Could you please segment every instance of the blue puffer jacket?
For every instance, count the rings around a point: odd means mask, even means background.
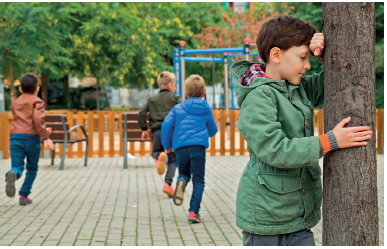
[[[196,145],[200,145],[208,148],[209,144],[209,138],[215,135],[218,129],[212,115],[212,111],[206,101],[198,97],[190,97],[181,103],[174,106],[165,118],[161,127],[161,141],[164,148],[173,148],[174,151],[179,148],[186,146]]]

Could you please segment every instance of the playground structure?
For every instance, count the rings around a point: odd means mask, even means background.
[[[224,94],[225,110],[228,114],[230,107],[229,108],[228,81],[228,76],[229,72],[228,68],[232,65],[232,57],[239,56],[244,56],[247,61],[250,57],[255,55],[259,56],[259,52],[250,53],[249,48],[251,46],[256,46],[256,44],[250,42],[250,38],[244,38],[244,47],[226,48],[202,49],[191,49],[189,50],[185,49],[185,41],[180,41],[180,46],[175,49],[173,57],[174,72],[176,76],[176,81],[177,87],[176,92],[185,100],[184,87],[185,73],[186,65],[185,67],[186,62],[201,62],[224,63]],[[230,70],[231,99],[231,109],[234,110],[235,108],[234,100],[235,96],[234,92],[233,75]],[[195,57],[187,57],[188,55],[207,54],[211,54],[213,55],[223,53],[223,58]]]

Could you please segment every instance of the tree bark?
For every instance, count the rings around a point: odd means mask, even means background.
[[[63,86],[64,92],[63,91],[65,102],[66,100],[66,106],[69,110],[71,106],[71,98],[69,94],[69,76],[67,75],[64,76]]]
[[[11,100],[11,104],[17,99],[17,95],[16,90],[14,85],[14,81],[13,68],[11,58],[12,58],[12,54],[9,52],[7,53],[8,57],[8,77],[10,89]]]
[[[45,109],[48,110],[48,74],[46,73],[42,73],[41,76],[41,83],[42,81],[41,89],[42,99],[45,103]]]
[[[325,132],[332,130],[343,118],[352,117],[347,127],[362,126],[369,126],[373,132],[372,138],[367,140],[368,144],[364,146],[341,149],[328,153],[324,158],[323,181],[324,185],[323,196],[323,245],[337,245],[350,246],[379,245],[379,238],[377,176],[375,122],[375,3],[352,3],[322,3],[322,30],[325,37],[324,74],[325,78],[324,127]]]

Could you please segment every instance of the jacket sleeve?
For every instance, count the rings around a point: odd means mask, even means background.
[[[168,149],[172,147],[173,130],[174,130],[175,122],[175,116],[176,118],[175,112],[175,108],[172,108],[172,109],[164,119],[164,120],[161,127],[161,138],[162,146],[166,149]]]
[[[147,121],[147,114],[149,110],[149,99],[144,106],[141,109],[138,115],[138,121],[139,125],[143,131],[146,130],[148,130]]]
[[[211,137],[215,135],[217,133],[218,129],[214,119],[213,116],[213,115],[211,108],[209,114],[207,114],[208,116],[208,120],[206,124],[207,126],[209,137]]]
[[[176,104],[179,104],[183,101],[181,97],[177,95],[175,95],[176,99]]]
[[[312,103],[314,107],[320,105],[324,103],[324,70],[322,70],[319,74],[315,73],[311,75],[303,77],[301,81],[302,86],[303,86],[305,91],[308,98]]]
[[[44,118],[45,118],[44,112],[45,108],[45,104],[43,101],[39,101],[34,105],[33,116],[33,124],[41,140],[45,140],[49,138],[48,132],[47,132]]]
[[[271,94],[268,89],[258,88],[249,93],[243,102],[237,126],[247,143],[250,153],[252,152],[262,161],[272,166],[280,168],[297,168],[307,166],[314,166],[318,165],[319,155],[319,137],[315,136],[310,137],[296,138],[289,139],[282,130],[281,124],[277,119],[277,107]]]

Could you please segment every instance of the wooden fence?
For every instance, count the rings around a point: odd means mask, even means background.
[[[70,127],[79,123],[84,126],[89,136],[89,157],[108,157],[123,156],[122,123],[122,113],[126,111],[90,111],[86,112],[73,110],[57,110],[53,111],[46,111],[45,114],[66,114],[68,121]],[[223,110],[213,110],[213,115],[218,127],[218,132],[215,137],[210,138],[210,145],[207,151],[207,155],[247,155],[246,142],[237,130],[236,123],[239,116],[239,110],[231,111],[227,113]],[[4,159],[10,158],[9,146],[10,130],[13,118],[11,112],[4,112],[0,114],[0,146],[0,150]],[[376,122],[377,152],[380,153],[384,144],[384,109],[376,109]],[[128,142],[128,152],[136,156],[150,155],[152,146],[151,142]],[[324,130],[324,112],[320,109],[316,109],[314,113],[314,119],[315,135],[321,135]],[[83,157],[85,149],[85,143],[81,142],[68,147],[66,154],[67,158],[79,157]],[[56,150],[56,157],[60,157],[63,149],[63,144],[59,144]],[[80,128],[71,132],[71,137],[82,136]],[[226,125],[228,117],[230,125]],[[45,154],[42,149],[41,158]],[[46,146],[43,150],[49,150]]]

